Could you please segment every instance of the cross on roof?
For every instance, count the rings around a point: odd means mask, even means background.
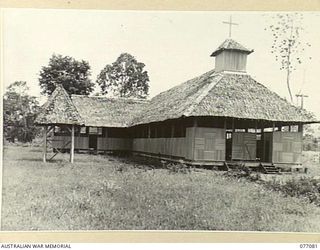
[[[239,25],[237,23],[233,23],[232,21],[232,17],[230,14],[229,22],[224,21],[223,23],[226,24],[230,25],[229,26],[229,37],[231,37],[231,31],[232,25]]]

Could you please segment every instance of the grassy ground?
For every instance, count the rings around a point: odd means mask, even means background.
[[[58,156],[55,162],[45,164],[41,162],[41,148],[29,147],[5,146],[4,151],[2,225],[2,230],[79,230],[102,229],[170,229],[193,230],[290,231],[299,231],[320,232],[320,208],[308,203],[301,199],[290,197],[283,197],[278,193],[265,189],[260,185],[242,179],[238,180],[223,176],[222,173],[208,170],[196,171],[187,174],[179,173],[172,173],[165,169],[152,169],[148,170],[143,166],[126,162],[114,157],[76,154],[74,166],[68,163],[68,154]]]

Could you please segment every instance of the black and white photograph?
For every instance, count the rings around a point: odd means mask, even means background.
[[[299,232],[320,233],[320,36],[319,32],[320,12],[234,11],[152,11],[45,9],[2,9],[2,126],[2,180],[1,231],[166,230],[244,232]]]

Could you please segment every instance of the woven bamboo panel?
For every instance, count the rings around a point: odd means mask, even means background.
[[[275,163],[292,163],[299,164],[301,163],[302,143],[302,133],[300,132],[282,132],[278,131],[273,133],[272,156],[272,161]]]
[[[131,150],[132,148],[132,139],[122,138],[106,138],[98,137],[97,145],[97,149],[100,150]]]
[[[256,158],[256,144],[257,146],[256,139],[256,134],[251,133],[237,132],[232,134],[232,159],[241,160],[255,160]]]
[[[64,147],[64,146],[67,142],[71,142],[71,137],[69,136],[54,136],[53,140],[52,141],[52,147],[55,148],[62,149],[60,148],[70,149],[71,145],[70,143],[66,146]],[[88,137],[85,137],[75,136],[75,145],[74,143],[75,149],[84,149],[84,150],[89,148]]]
[[[187,152],[186,147],[186,138],[182,137],[180,138],[137,138],[133,139],[133,143],[132,145],[133,151],[157,154],[168,156],[185,157]]]
[[[195,138],[194,139],[194,151],[193,160],[214,161],[225,161],[225,130],[220,128],[205,128],[197,127],[194,131]]]

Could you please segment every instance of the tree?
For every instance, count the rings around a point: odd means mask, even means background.
[[[57,55],[53,54],[49,61],[49,65],[41,68],[39,82],[42,90],[41,94],[51,95],[55,88],[57,84],[61,84],[66,90],[69,95],[73,94],[86,95],[90,94],[94,88],[94,84],[89,78],[90,74],[90,67],[88,62],[84,61],[77,61],[73,58],[68,56]]]
[[[27,94],[28,88],[25,81],[19,81],[11,84],[7,89],[5,93],[3,101],[4,127],[4,133],[5,137],[10,141],[14,142],[16,137],[20,142],[29,142],[33,140],[37,134],[38,130],[34,124],[35,117],[39,109],[39,105],[36,97],[31,96]]]
[[[283,13],[272,16],[272,24],[264,29],[271,31],[273,36],[273,40],[271,48],[271,51],[275,56],[276,61],[280,62],[280,70],[284,70],[286,73],[286,83],[291,102],[293,102],[293,97],[291,89],[291,75],[293,71],[297,69],[297,65],[301,64],[303,59],[301,57],[302,52],[304,52],[306,46],[312,46],[308,43],[303,43],[300,36],[303,29],[302,25],[303,15],[300,13]]]
[[[104,69],[100,73],[97,78],[97,83],[100,85],[102,94],[108,94],[110,93],[116,96],[125,97],[145,98],[148,96],[149,86],[149,79],[148,72],[144,70],[145,64],[137,61],[133,56],[127,53],[122,53],[115,62],[110,65],[106,65]]]

